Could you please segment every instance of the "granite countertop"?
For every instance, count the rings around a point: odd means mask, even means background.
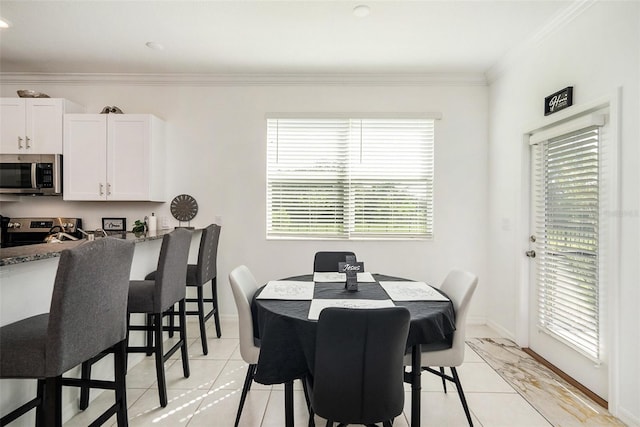
[[[70,249],[79,245],[86,243],[88,239],[80,239],[82,240],[59,242],[61,243],[46,243],[6,248],[0,249],[0,266],[11,265],[49,258],[59,257],[61,252],[66,249]],[[173,230],[169,229],[167,230],[160,230],[137,235],[131,232],[112,234],[110,236],[124,239],[138,243],[162,238],[166,234]]]

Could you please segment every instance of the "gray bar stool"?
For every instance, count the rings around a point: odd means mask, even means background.
[[[62,426],[62,385],[69,386],[108,389],[115,390],[115,403],[90,425],[101,425],[116,413],[119,427],[128,426],[125,377],[126,371],[126,311],[130,273],[134,249],[133,243],[113,238],[107,238],[87,243],[62,252],[57,270],[49,313],[33,316],[0,328],[0,378],[29,378],[38,380],[37,397],[0,419],[0,425],[4,426],[36,407],[36,426],[57,427]],[[63,378],[63,373],[105,351],[114,353],[115,361],[114,381],[100,381],[87,379]]]
[[[127,351],[131,353],[155,353],[156,369],[160,402],[162,407],[166,407],[168,402],[167,397],[164,363],[180,348],[181,354],[184,378],[188,378],[190,374],[188,360],[186,330],[186,282],[188,258],[191,239],[191,232],[184,229],[177,229],[163,237],[156,273],[153,280],[130,280],[128,309],[129,318],[131,313],[143,313],[151,316],[151,321],[144,325],[128,325],[128,331],[145,331],[153,334],[153,339],[143,347],[128,346]],[[163,349],[163,331],[178,331],[180,335],[179,340],[165,353]],[[163,316],[176,314],[172,309],[177,302],[179,307],[177,314],[179,318],[179,326],[163,326],[162,320]]]
[[[208,354],[208,348],[205,322],[213,316],[215,322],[217,337],[221,338],[221,329],[219,315],[217,292],[217,255],[219,239],[221,229],[220,225],[212,224],[203,229],[200,241],[197,264],[189,264],[187,268],[186,286],[197,288],[197,294],[196,298],[186,298],[186,303],[197,303],[197,310],[187,310],[185,315],[198,315],[201,341],[204,356]],[[204,285],[211,281],[211,298],[204,298]],[[156,272],[154,271],[145,277],[146,280],[155,280]],[[211,303],[212,307],[210,311],[205,314],[204,303]]]

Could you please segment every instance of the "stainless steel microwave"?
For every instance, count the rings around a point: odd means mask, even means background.
[[[48,155],[40,154],[0,154],[0,193],[7,194],[59,195],[62,195],[62,156],[59,154]]]

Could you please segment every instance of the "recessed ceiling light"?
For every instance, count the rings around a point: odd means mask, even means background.
[[[163,45],[160,43],[152,41],[150,41],[146,43],[146,45],[147,47],[154,50],[164,50],[164,45]]]
[[[365,17],[370,15],[371,11],[370,7],[366,5],[358,5],[354,7],[353,12],[354,16],[361,18]]]
[[[6,20],[4,18],[0,18],[0,28],[8,28],[10,27],[10,23]]]

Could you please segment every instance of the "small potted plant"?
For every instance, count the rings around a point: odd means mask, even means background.
[[[136,220],[133,225],[132,232],[137,236],[135,237],[139,237],[146,232],[147,228],[147,226],[145,222],[140,220]]]

